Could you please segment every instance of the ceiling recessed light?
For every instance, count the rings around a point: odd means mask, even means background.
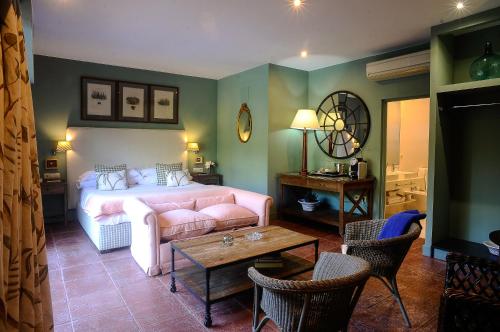
[[[299,8],[302,4],[302,0],[293,0],[293,5],[295,8]]]
[[[464,8],[464,3],[460,1],[456,3],[456,8],[460,10]]]
[[[300,54],[301,58],[306,58],[308,56],[308,52],[306,50],[302,50]]]

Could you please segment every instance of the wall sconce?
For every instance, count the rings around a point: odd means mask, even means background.
[[[56,153],[61,152],[65,152],[71,150],[72,150],[72,145],[70,141],[59,141],[58,140],[57,145],[55,150],[52,150],[52,155],[56,155]]]
[[[188,142],[187,145],[187,151],[194,152],[196,154],[198,154],[200,150],[198,143],[194,142]]]

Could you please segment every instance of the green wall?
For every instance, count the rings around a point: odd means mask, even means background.
[[[146,128],[183,129],[187,132],[188,140],[199,142],[201,150],[200,155],[204,156],[206,160],[214,160],[217,155],[217,133],[215,129],[217,125],[217,81],[208,79],[128,68],[92,63],[35,55],[35,71],[36,81],[32,86],[34,107],[36,120],[38,148],[42,173],[44,158],[51,157],[50,152],[57,140],[64,140],[67,126]],[[80,119],[80,95],[81,85],[80,80],[81,76],[86,76],[151,84],[174,86],[179,87],[179,125],[124,122],[98,121],[84,121]],[[56,154],[60,161],[60,172],[65,174],[65,161],[64,154]],[[194,156],[190,154],[190,164]]]
[[[269,65],[266,64],[219,80],[217,84],[217,151],[218,171],[223,174],[225,185],[267,194],[268,184],[267,176],[268,172],[268,131],[269,125],[268,121],[269,109],[268,89],[269,85]],[[246,143],[241,143],[237,137],[236,128],[236,121],[240,107],[243,102],[246,102],[251,111],[252,121],[252,132],[250,140]]]
[[[383,169],[381,162],[382,154],[385,149],[382,145],[383,111],[383,101],[389,99],[397,99],[420,96],[425,96],[429,94],[429,74],[379,82],[371,81],[366,78],[366,63],[424,49],[429,46],[423,46],[383,55],[359,60],[309,72],[309,89],[308,93],[310,106],[316,108],[327,95],[338,90],[347,90],[359,95],[364,101],[369,109],[371,120],[371,127],[368,139],[361,154],[368,163],[369,173],[373,175],[377,180],[374,202],[374,215],[378,217],[381,213],[380,204],[380,181]],[[321,167],[332,167],[334,162],[348,163],[348,160],[336,160],[329,157],[319,149],[313,135],[310,135],[308,140],[309,160],[309,169],[317,169]],[[338,206],[338,202],[331,202],[333,206]]]

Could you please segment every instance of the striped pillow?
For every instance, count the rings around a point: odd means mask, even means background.
[[[127,169],[127,165],[125,164],[121,164],[112,166],[100,164],[96,164],[95,167],[95,172],[104,173],[116,172],[121,171],[126,171]]]
[[[167,174],[168,172],[175,171],[182,171],[182,162],[178,163],[168,164],[157,163],[156,165],[157,181],[157,185],[168,185]]]

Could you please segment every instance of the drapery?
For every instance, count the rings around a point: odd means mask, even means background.
[[[0,7],[0,126],[0,195],[2,202],[0,209],[0,331],[48,331],[53,329],[53,324],[44,229],[41,200],[33,105],[25,53],[24,39],[21,16],[18,0],[0,0]]]

